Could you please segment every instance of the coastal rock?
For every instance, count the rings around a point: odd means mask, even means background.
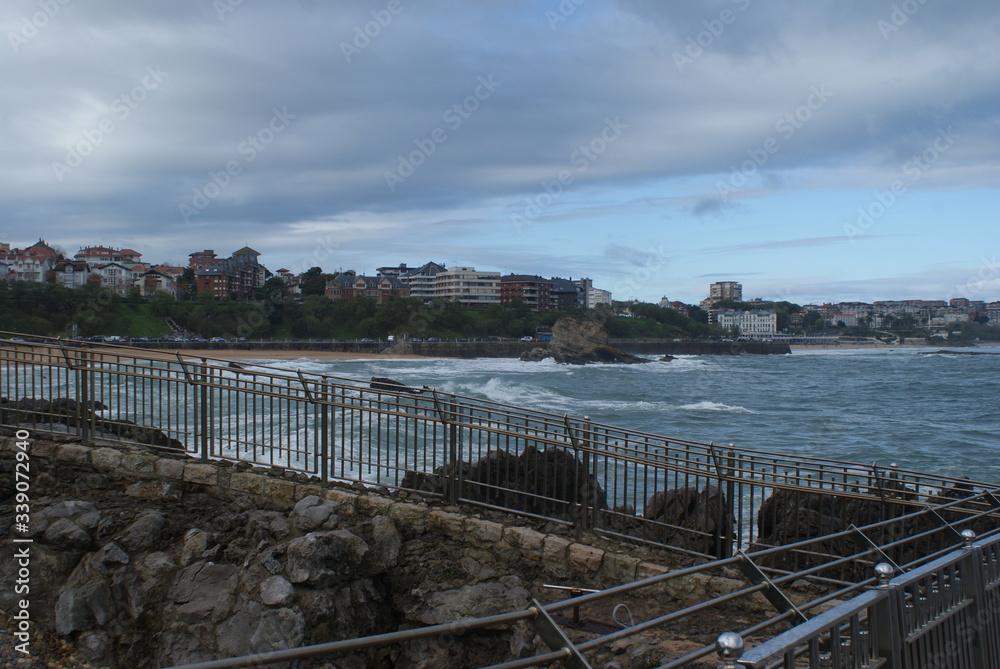
[[[476,463],[454,463],[438,468],[431,474],[408,471],[401,482],[401,487],[427,491],[442,495],[446,494],[449,479],[454,479],[461,470],[465,485],[461,493],[464,498],[500,505],[541,515],[572,520],[581,512],[579,505],[585,502],[588,507],[603,509],[606,505],[606,495],[595,477],[584,470],[583,463],[566,450],[552,447],[541,450],[529,445],[519,456],[505,451],[490,451]]]
[[[526,361],[537,361],[550,357],[557,362],[569,364],[586,364],[595,362],[632,364],[649,362],[649,360],[640,358],[608,346],[608,333],[603,324],[595,320],[566,317],[560,319],[552,326],[552,338],[546,349],[539,347],[525,353],[520,358]]]
[[[644,517],[654,523],[645,525],[644,537],[658,542],[719,557],[725,555],[724,547],[734,539],[734,520],[725,496],[716,486],[706,485],[702,490],[692,486],[656,492],[646,503]]]

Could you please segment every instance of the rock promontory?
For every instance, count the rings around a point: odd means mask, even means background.
[[[545,347],[538,347],[522,354],[521,359],[527,361],[539,361],[550,357],[557,362],[570,364],[607,363],[616,363],[629,364],[651,362],[649,360],[629,354],[608,345],[608,334],[604,325],[596,320],[565,317],[559,319],[552,327],[552,338]]]

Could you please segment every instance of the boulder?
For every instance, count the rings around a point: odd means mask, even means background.
[[[400,487],[424,490],[438,494],[446,494],[449,479],[461,474],[464,481],[461,497],[546,516],[574,520],[581,512],[580,504],[585,502],[588,507],[606,508],[606,495],[595,476],[584,471],[583,464],[567,450],[553,447],[541,450],[529,445],[519,456],[506,451],[490,451],[474,464],[461,462],[439,467],[430,475],[409,470],[404,477]]]
[[[656,492],[646,503],[643,517],[651,522],[643,523],[642,538],[712,556],[723,557],[728,553],[729,544],[735,539],[734,528],[735,521],[725,496],[716,486],[707,485],[702,489],[692,486]]]
[[[528,361],[537,361],[550,357],[557,362],[571,364],[586,364],[595,362],[632,364],[649,362],[649,360],[640,358],[608,346],[608,334],[604,325],[597,320],[563,317],[554,324],[552,330],[552,338],[548,343],[547,349],[536,348],[522,355],[520,359]]]

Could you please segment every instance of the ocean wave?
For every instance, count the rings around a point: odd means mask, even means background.
[[[697,403],[683,405],[676,407],[677,410],[690,411],[701,411],[726,412],[744,414],[756,414],[757,412],[741,406],[733,406],[705,400]]]

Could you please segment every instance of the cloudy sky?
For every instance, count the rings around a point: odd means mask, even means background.
[[[373,271],[378,266],[435,262],[499,271],[592,279],[619,299],[698,301],[713,280],[742,281],[745,296],[798,301],[955,297],[1000,300],[1000,5],[996,1],[716,0],[686,3],[634,0],[437,1],[231,0],[7,0],[0,14],[6,44],[0,45],[0,205],[0,239],[22,247],[41,237],[69,252],[94,244],[134,247],[149,261],[186,264],[189,252],[210,248],[225,256],[245,244],[257,249],[269,268]]]

